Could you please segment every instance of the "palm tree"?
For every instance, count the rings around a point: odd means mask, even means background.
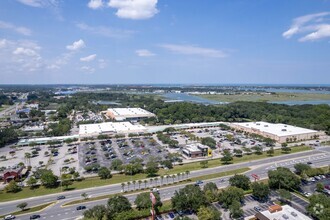
[[[138,181],[139,191],[141,187],[142,180],[138,180]]]
[[[144,187],[145,189],[148,181],[146,179],[143,181],[145,186]]]
[[[185,173],[187,177],[188,180],[190,172],[191,171],[186,170],[188,171],[185,171]]]
[[[122,190],[124,193],[124,189],[126,184],[125,183],[121,183]]]
[[[175,175],[174,173],[172,176],[171,174],[171,177],[173,181],[174,184],[174,180],[176,176]]]
[[[164,176],[160,176],[161,181],[161,185],[163,185],[163,182]]]
[[[30,167],[30,163],[31,153],[27,152],[26,151],[25,156],[26,161],[29,165]]]
[[[132,182],[134,185],[134,189],[135,191],[136,180],[133,180]]]
[[[166,175],[167,185],[168,183],[168,179],[171,177],[168,175]]]
[[[153,179],[151,179],[153,178],[149,179],[150,183],[150,185],[152,185]]]
[[[130,188],[131,182],[127,182],[128,190],[129,192]]]
[[[177,173],[177,178],[179,183],[180,181],[180,179],[181,173]]]
[[[158,179],[160,178],[156,177],[154,179],[155,183],[156,182],[155,186],[159,185],[158,184]]]

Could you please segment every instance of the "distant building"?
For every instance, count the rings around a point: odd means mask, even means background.
[[[26,126],[22,128],[23,131],[28,132],[39,132],[44,130],[44,126],[42,125],[37,126],[39,125],[35,126]]]
[[[261,212],[256,213],[254,218],[248,217],[244,219],[266,220],[312,220],[311,218],[307,216],[295,209],[288,205],[281,206],[279,205],[272,205],[274,206],[270,206],[268,210]]]
[[[208,155],[208,147],[204,145],[200,144],[189,144],[191,145],[186,145],[186,146],[183,150],[183,154],[191,158],[204,157]]]
[[[146,128],[144,126],[140,125],[134,125],[129,122],[104,122],[106,123],[90,124],[85,124],[79,125],[79,134],[80,138],[84,137],[93,136],[97,136],[103,134],[110,135],[121,134],[138,133],[142,133],[146,132]]]
[[[119,121],[129,120],[130,121],[138,121],[142,119],[148,118],[155,117],[155,114],[141,108],[109,108],[108,110],[104,112],[106,115],[108,117],[114,120]]]
[[[275,124],[264,122],[244,122],[242,123],[231,123],[230,126],[236,129],[251,133],[257,134],[267,138],[270,138],[280,143],[289,142],[302,141],[306,140],[313,139],[318,136],[323,135],[323,132],[318,131],[299,127],[283,124]]]

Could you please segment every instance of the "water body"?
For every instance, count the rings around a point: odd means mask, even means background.
[[[165,93],[167,94],[163,94],[163,98],[164,97],[168,100],[174,100],[178,102],[180,101],[189,102],[197,103],[202,104],[210,105],[223,104],[228,104],[225,102],[220,102],[212,100],[209,100],[204,98],[191,95],[183,93]]]
[[[77,91],[58,91],[60,92],[55,92],[56,95],[69,95],[77,93]]]
[[[205,99],[205,98],[195,96],[184,93],[167,93],[161,95],[171,102],[191,102],[195,103],[211,105],[222,104],[228,104],[228,102],[220,102],[212,100]],[[271,103],[277,104],[296,105],[303,105],[308,104],[315,105],[322,104],[326,104],[330,105],[330,100],[318,100],[296,101],[292,100],[290,101],[282,101],[268,102]]]
[[[296,89],[287,89],[281,88],[283,89],[279,88],[277,89],[275,88],[269,88],[271,89],[266,89],[264,90],[268,92],[285,93],[298,93],[315,94],[330,94],[330,91],[324,90],[312,90]]]
[[[113,101],[104,101],[100,100],[102,101],[96,101],[92,102],[95,104],[104,105],[122,105],[120,103]]]
[[[330,100],[316,100],[300,101],[296,101],[292,100],[294,101],[284,101],[268,102],[271,103],[277,104],[294,105],[303,105],[307,104],[314,105],[325,104],[330,105]]]

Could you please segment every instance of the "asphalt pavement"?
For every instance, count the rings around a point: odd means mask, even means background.
[[[119,193],[122,189],[120,183],[111,185],[67,192],[56,194],[30,198],[26,199],[0,203],[0,216],[17,210],[16,205],[23,201],[28,203],[29,207],[38,205],[53,201],[60,195],[65,195],[66,199],[58,201],[56,204],[36,214],[41,214],[41,219],[60,219],[64,220],[75,219],[82,215],[83,211],[77,211],[75,206],[60,207],[61,205],[73,200],[81,199],[81,194],[85,192],[92,197],[109,194]],[[266,178],[269,170],[276,169],[277,166],[284,166],[293,169],[294,164],[303,162],[312,161],[314,166],[327,166],[330,160],[330,154],[316,149],[311,151],[292,154],[259,160],[242,163],[205,169],[191,172],[189,176],[192,177],[196,177],[221,172],[232,170],[244,167],[249,167],[252,169],[245,174],[252,178],[250,174],[257,174],[261,179]],[[176,190],[182,188],[185,184],[182,185],[172,186],[160,189],[160,195],[163,200],[170,199]],[[204,181],[204,184],[208,182],[215,182],[220,189],[229,185],[228,181],[229,177],[224,177],[206,181]],[[89,208],[97,204],[106,204],[107,199],[84,203]],[[135,198],[138,193],[135,194],[127,195],[128,199],[133,203]],[[30,214],[18,216],[16,219],[29,219]]]

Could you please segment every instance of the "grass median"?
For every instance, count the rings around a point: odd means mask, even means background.
[[[241,157],[234,157],[232,162],[231,160],[231,164],[233,164],[251,161],[273,157],[284,155],[288,154],[287,153],[283,153],[281,149],[278,149],[274,150],[274,154],[271,156],[267,155],[266,152],[262,152],[264,153],[259,155],[253,154],[249,155],[245,155]],[[186,171],[190,171],[202,169],[200,163],[201,162],[191,162],[193,163],[189,163],[181,165],[174,166],[173,169],[169,170],[161,170],[157,173],[160,175],[163,175],[181,173]],[[305,151],[312,150],[312,148],[308,146],[297,146],[295,147],[291,147],[291,152],[289,153],[296,153]],[[217,167],[217,166],[221,166],[223,165],[220,161],[220,159],[211,159],[209,160],[208,161],[208,168]]]
[[[27,208],[23,210],[18,211],[11,213],[1,216],[0,217],[2,219],[7,215],[12,214],[10,215],[15,215],[15,216],[27,214],[32,213],[38,212],[56,203],[57,202],[52,202],[44,204],[38,206],[30,207],[32,208]]]
[[[177,182],[162,185],[157,187],[161,189],[162,188],[174,186],[178,185],[182,185],[192,183],[198,180],[206,180],[224,177],[225,176],[230,176],[236,174],[240,174],[246,172],[250,170],[251,169],[246,167],[244,168],[237,169],[229,171],[228,171],[212,174],[210,174],[198,177],[190,178]],[[71,201],[62,205],[63,207],[83,203],[100,200],[107,199],[116,195],[127,195],[144,192],[149,191],[149,190],[148,186],[147,188],[143,188],[129,191],[129,192],[113,194],[104,195],[95,197],[92,197],[88,199],[82,199]]]
[[[128,175],[120,174],[114,174],[112,178],[104,180],[97,177],[86,178],[85,180],[73,182],[73,185],[69,186],[67,189],[63,187],[63,191],[62,191],[60,187],[54,188],[45,188],[41,186],[35,189],[31,189],[25,186],[20,192],[14,193],[7,193],[2,190],[0,193],[0,202],[10,201],[15,200],[45,195],[58,193],[73,190],[83,189],[102,186],[114,184],[131,181],[135,180],[135,181],[144,179],[148,178],[146,174],[137,174],[132,176]],[[173,166],[173,169],[168,170],[160,169],[157,175],[167,175],[181,173],[187,171],[202,170],[200,162],[192,162],[186,164]],[[260,155],[253,154],[249,155],[245,155],[242,157],[235,157],[231,163],[233,164],[256,160],[268,158],[270,157],[265,152]],[[220,159],[209,159],[208,162],[208,168],[216,167],[220,166],[224,166],[220,161]],[[299,146],[290,148],[292,149],[290,153],[296,153],[304,151],[311,150],[311,148],[307,146]],[[272,157],[280,156],[281,155],[286,155],[279,149],[274,151],[274,155]]]

